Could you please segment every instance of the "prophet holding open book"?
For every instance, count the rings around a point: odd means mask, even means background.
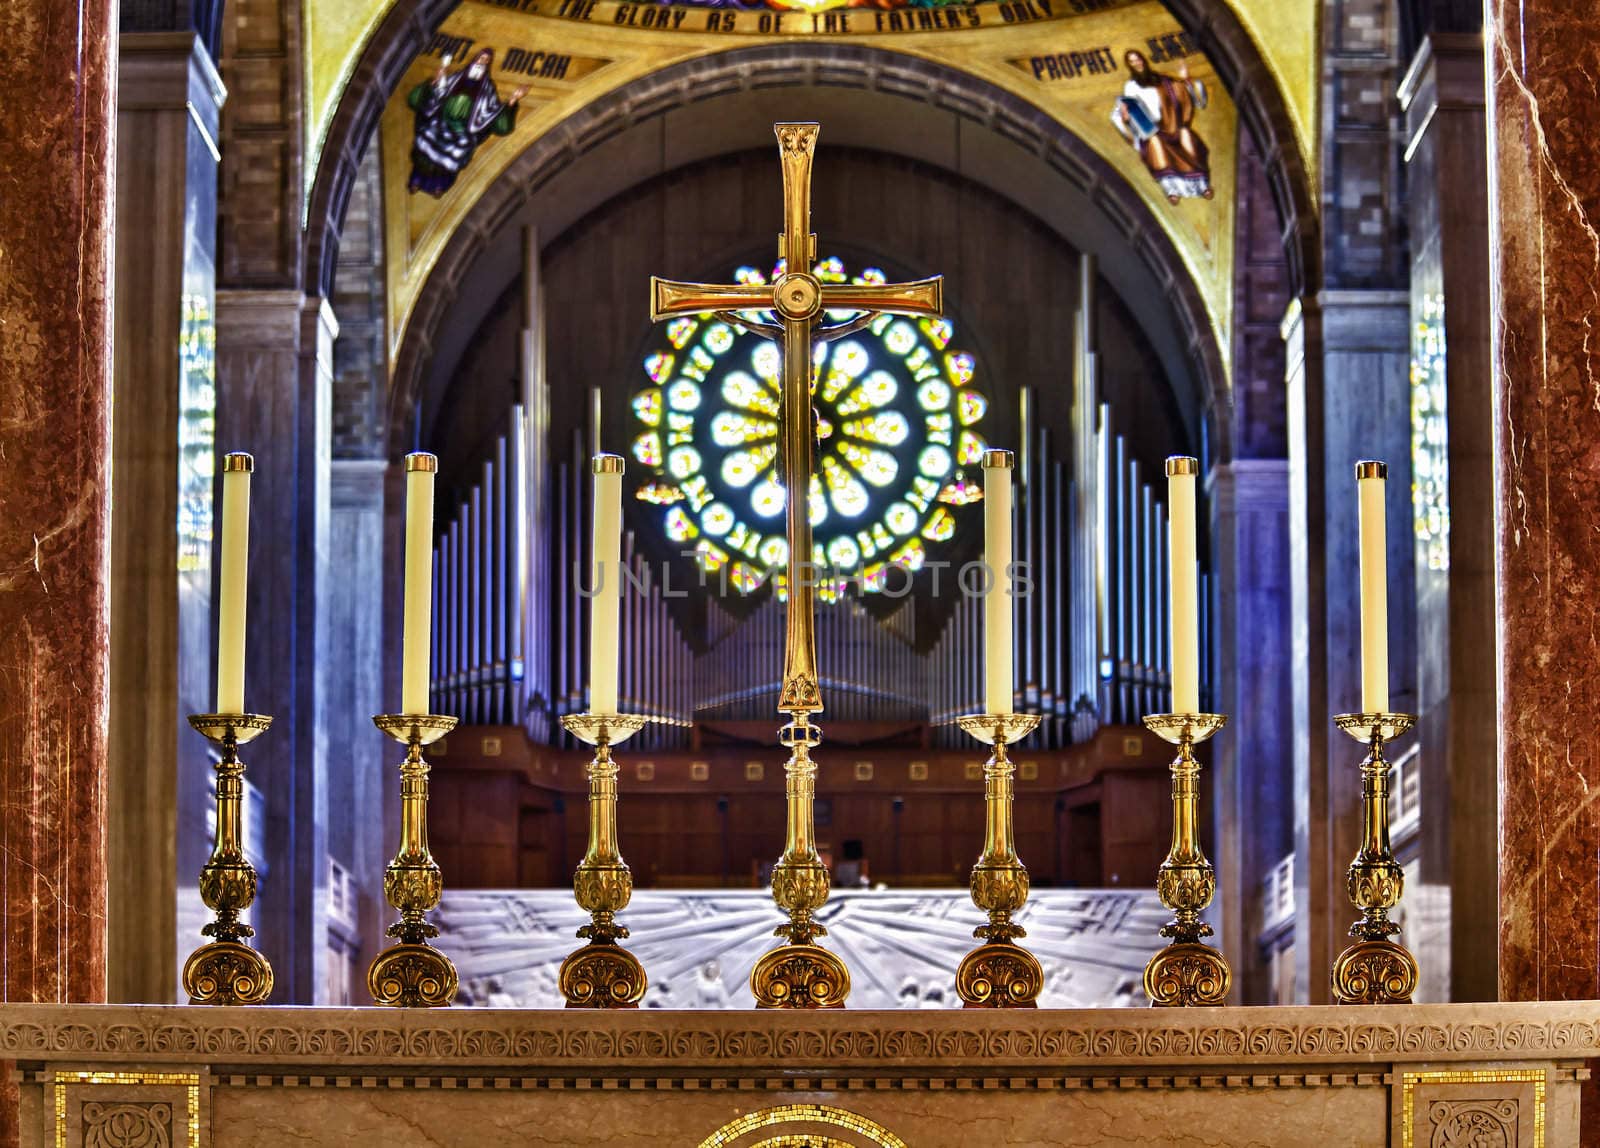
[[[1190,77],[1186,64],[1179,64],[1176,76],[1154,71],[1144,54],[1132,49],[1124,55],[1130,77],[1110,116],[1113,124],[1132,145],[1173,205],[1184,198],[1199,197],[1210,199],[1214,194],[1210,183],[1208,147],[1192,127],[1195,114],[1207,106],[1208,98],[1204,82]]]

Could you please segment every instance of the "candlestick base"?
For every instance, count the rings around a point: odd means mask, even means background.
[[[1043,987],[1043,970],[1036,958],[1016,942],[1027,933],[1012,917],[1025,906],[1031,886],[1028,871],[1016,853],[1013,827],[1014,769],[1005,748],[1033,732],[1041,722],[1040,714],[970,714],[957,720],[961,729],[993,749],[984,767],[986,824],[985,845],[969,876],[973,903],[987,914],[988,922],[974,929],[974,936],[986,942],[963,957],[956,974],[956,989],[966,1008],[1033,1008]]]
[[[1043,968],[1035,956],[1021,946],[1005,941],[991,941],[969,952],[961,961],[956,974],[956,988],[965,1008],[1035,1008],[1044,984]]]
[[[838,956],[818,945],[794,942],[769,951],[758,960],[751,973],[750,984],[758,1009],[839,1009],[844,1007],[851,987],[848,969]]]
[[[415,1008],[449,1007],[453,1002],[459,987],[458,975],[453,963],[445,954],[424,942],[412,943],[401,942],[383,950],[373,961],[368,971],[367,986],[375,1004],[392,1007]]]
[[[615,918],[631,901],[632,878],[617,845],[618,768],[609,750],[644,728],[649,719],[640,715],[597,713],[564,715],[562,725],[578,739],[597,748],[586,769],[591,813],[588,850],[574,873],[574,895],[579,906],[591,915],[591,922],[577,930],[577,936],[591,942],[568,956],[561,965],[558,983],[567,1008],[612,1009],[637,1008],[649,982],[639,959],[616,943],[630,934]]]
[[[1340,1004],[1410,1004],[1421,973],[1415,957],[1392,937],[1401,927],[1387,916],[1401,901],[1405,875],[1392,853],[1388,821],[1388,776],[1391,766],[1383,754],[1383,744],[1408,732],[1415,724],[1415,715],[1387,712],[1337,715],[1334,725],[1370,748],[1361,765],[1363,788],[1363,844],[1348,868],[1347,888],[1351,901],[1363,916],[1350,928],[1350,935],[1357,940],[1336,958],[1330,975],[1334,1000]]]
[[[1219,950],[1200,942],[1175,942],[1164,947],[1148,962],[1143,975],[1143,987],[1153,1007],[1223,1006],[1231,985],[1231,969]],[[1210,927],[1203,927],[1204,933],[1210,935]]]
[[[242,810],[244,765],[236,749],[268,730],[273,719],[268,715],[211,713],[190,715],[189,725],[220,749],[220,758],[215,765],[217,813],[214,848],[199,877],[202,900],[217,916],[201,930],[212,941],[197,948],[185,962],[181,980],[192,1004],[262,1004],[269,998],[274,984],[272,967],[266,957],[242,942],[255,931],[239,917],[253,903],[258,887],[257,873],[242,848]]]
[[[399,1007],[443,1007],[452,1004],[458,988],[458,975],[450,958],[426,942],[440,932],[425,916],[439,904],[443,888],[442,872],[428,850],[426,824],[429,767],[422,756],[422,747],[440,739],[457,725],[457,718],[443,715],[375,715],[374,724],[387,735],[407,746],[407,757],[401,764],[401,845],[385,872],[384,890],[387,903],[401,913],[401,919],[387,927],[386,934],[399,942],[376,955],[369,968],[366,985],[376,1004]]]
[[[274,986],[273,970],[265,956],[240,942],[214,941],[201,946],[191,953],[182,970],[182,983],[192,1005],[244,1005],[263,1004],[268,1000]]]
[[[634,954],[614,943],[591,941],[591,943],[571,953],[560,966],[558,984],[567,1008],[590,1009],[637,1009],[645,993],[649,981],[641,963]]]
[[[1144,988],[1153,1007],[1191,1007],[1223,1004],[1231,987],[1231,968],[1221,952],[1201,940],[1214,932],[1199,916],[1213,899],[1216,887],[1215,871],[1199,842],[1199,767],[1191,747],[1210,738],[1226,724],[1226,715],[1203,713],[1174,713],[1145,716],[1144,726],[1178,748],[1178,755],[1169,766],[1172,780],[1173,834],[1170,849],[1157,874],[1157,893],[1164,906],[1173,911],[1175,917],[1159,931],[1172,942],[1152,956],[1144,971]]]

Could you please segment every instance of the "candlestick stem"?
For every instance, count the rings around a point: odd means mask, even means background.
[[[1151,958],[1144,971],[1144,988],[1153,1005],[1186,1007],[1223,1004],[1231,985],[1231,970],[1222,952],[1202,941],[1214,932],[1199,916],[1215,895],[1216,881],[1214,868],[1203,852],[1199,838],[1199,764],[1193,754],[1193,746],[1210,738],[1225,725],[1226,715],[1202,713],[1175,713],[1146,716],[1145,726],[1179,749],[1171,764],[1173,825],[1171,845],[1158,873],[1157,892],[1164,906],[1174,911],[1174,918],[1159,931],[1171,942]]]
[[[576,934],[590,943],[572,953],[562,963],[558,980],[567,1008],[636,1008],[645,993],[648,978],[637,957],[616,943],[630,934],[614,917],[631,901],[632,875],[620,852],[617,829],[618,768],[611,755],[611,746],[629,738],[648,722],[644,716],[609,713],[586,713],[563,716],[562,725],[581,741],[595,746],[595,753],[586,770],[589,793],[589,846],[574,875],[575,900],[592,918]]]
[[[983,851],[971,872],[970,886],[973,903],[988,914],[988,922],[975,928],[973,936],[986,942],[965,955],[957,971],[956,988],[966,1008],[1033,1008],[1043,987],[1043,970],[1036,957],[1015,942],[1027,933],[1012,917],[1026,904],[1030,887],[1029,874],[1016,852],[1013,820],[1014,770],[1005,746],[1027,736],[1040,724],[1040,715],[1005,713],[971,715],[959,719],[960,727],[981,742],[992,745],[992,753],[985,765],[985,841]]]
[[[1405,877],[1392,852],[1388,820],[1389,774],[1391,766],[1383,754],[1383,744],[1407,732],[1415,723],[1415,715],[1384,712],[1337,715],[1335,725],[1357,740],[1367,742],[1369,752],[1361,764],[1363,800],[1363,842],[1347,873],[1347,889],[1352,902],[1362,915],[1349,931],[1356,942],[1336,957],[1331,974],[1334,999],[1341,1004],[1410,1003],[1420,974],[1414,955],[1391,938],[1401,927],[1387,916],[1400,902]]]
[[[451,1005],[458,988],[458,975],[450,958],[426,942],[440,931],[425,916],[440,903],[443,887],[442,872],[429,851],[426,828],[429,768],[421,749],[449,732],[458,723],[455,717],[425,714],[374,716],[374,723],[387,735],[407,746],[406,758],[401,764],[401,840],[398,852],[385,871],[384,890],[387,903],[401,913],[401,919],[388,927],[385,934],[398,942],[377,954],[368,970],[368,989],[377,1004],[403,1007],[438,1007]]]
[[[252,927],[238,919],[255,899],[258,875],[243,849],[243,778],[246,768],[238,756],[237,748],[268,729],[273,719],[265,714],[191,714],[189,724],[221,750],[215,767],[217,812],[214,848],[198,879],[202,900],[217,918],[203,927],[202,934],[214,939],[196,949],[184,964],[182,982],[192,1004],[261,1004],[269,998],[275,981],[268,958],[242,942],[255,934]]]

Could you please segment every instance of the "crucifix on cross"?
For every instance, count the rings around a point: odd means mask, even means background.
[[[824,284],[811,272],[816,256],[816,236],[810,232],[811,166],[819,125],[815,123],[779,123],[774,126],[780,150],[784,191],[784,230],[778,243],[786,271],[771,284],[697,284],[651,278],[652,321],[715,311],[725,321],[775,340],[782,347],[781,463],[787,497],[788,583],[787,634],[782,688],[778,710],[792,716],[822,711],[815,653],[812,535],[809,513],[809,489],[814,470],[812,402],[814,344],[858,331],[880,313],[938,317],[942,312],[942,276],[901,284]],[[775,325],[752,322],[737,312],[770,309],[781,321]],[[825,311],[853,311],[861,313],[845,323],[822,326]]]

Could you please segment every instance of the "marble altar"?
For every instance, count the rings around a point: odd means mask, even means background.
[[[1167,1145],[1433,1146],[1442,1144],[1577,1145],[1579,1085],[1600,1049],[1600,1002],[1356,1007],[1319,1006],[1183,1010],[847,1011],[812,1013],[480,1010],[418,1011],[261,1007],[10,1005],[0,1011],[0,1050],[20,1091],[20,1146],[268,1146],[519,1144],[752,1148],[757,1145]]]

